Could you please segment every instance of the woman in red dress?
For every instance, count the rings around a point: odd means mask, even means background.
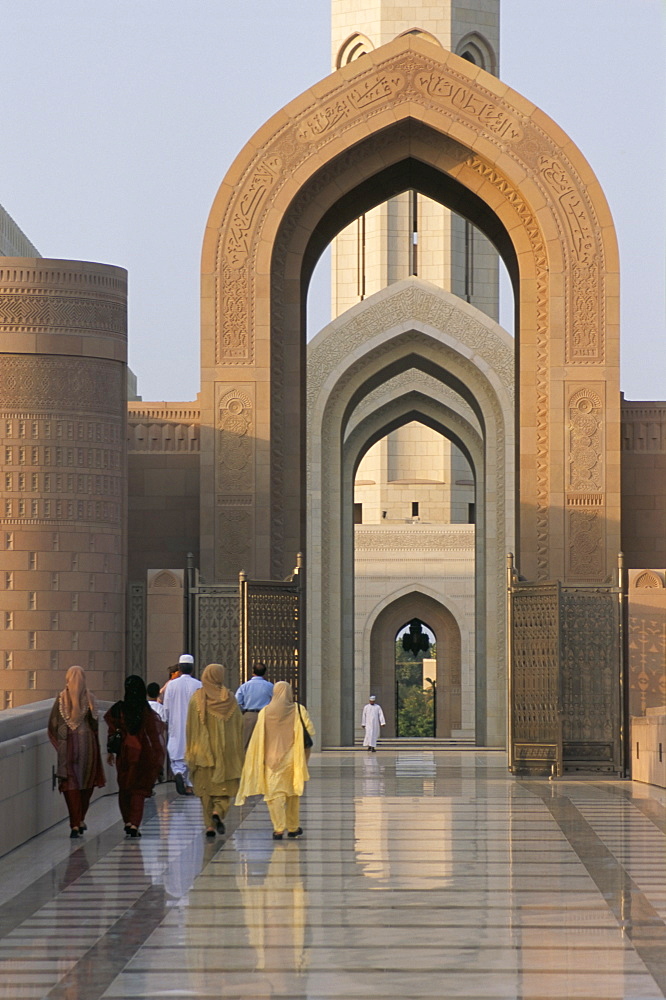
[[[109,763],[116,763],[119,792],[119,805],[127,836],[134,838],[140,837],[139,827],[142,821],[145,801],[151,794],[156,780],[164,764],[165,754],[164,724],[148,704],[145,683],[141,677],[134,675],[126,677],[124,699],[115,703],[104,716],[108,726],[108,741]]]
[[[85,818],[94,788],[105,786],[105,776],[99,747],[97,710],[94,698],[87,688],[84,669],[74,664],[66,673],[66,685],[55,700],[48,723],[49,738],[57,752],[57,776],[59,780],[59,789],[65,797],[69,814],[72,840],[78,838],[86,830]]]

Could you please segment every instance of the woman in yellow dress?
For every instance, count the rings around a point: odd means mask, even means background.
[[[231,798],[237,794],[243,763],[242,716],[234,695],[227,687],[225,667],[220,664],[208,664],[202,675],[202,687],[196,690],[189,701],[186,730],[186,759],[194,792],[201,799],[207,837],[214,840],[216,832],[224,833],[225,828],[223,820],[228,810]]]
[[[249,795],[263,794],[274,827],[273,838],[280,841],[286,831],[289,838],[299,837],[303,832],[299,824],[299,800],[309,776],[304,739],[304,726],[312,738],[316,733],[307,710],[294,702],[291,685],[286,680],[275,683],[272,700],[260,713],[248,747],[236,803],[241,806]]]

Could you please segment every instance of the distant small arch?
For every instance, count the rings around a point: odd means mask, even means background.
[[[442,48],[443,48],[442,43],[434,35],[429,32],[417,27],[413,27],[402,32],[395,37],[399,38],[407,36],[415,36],[421,38],[426,41],[428,41]]]
[[[156,575],[152,582],[152,588],[169,589],[175,589],[180,586],[179,582],[171,572],[165,570]]]
[[[341,46],[336,57],[336,69],[339,69],[355,60],[361,56],[367,54],[373,50],[374,46],[367,36],[358,32],[353,32]]]
[[[645,571],[636,578],[634,585],[635,589],[663,589],[663,583],[659,576],[655,572]]]
[[[474,31],[467,34],[460,40],[455,50],[456,54],[493,75],[497,75],[498,63],[496,55],[492,46],[485,37],[478,32]]]

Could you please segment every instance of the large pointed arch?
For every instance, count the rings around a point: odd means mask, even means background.
[[[345,66],[290,103],[261,128],[237,158],[220,188],[209,217],[202,259],[202,435],[208,434],[211,465],[202,471],[202,570],[206,578],[232,578],[241,566],[256,575],[282,577],[304,540],[303,305],[309,276],[322,248],[352,218],[400,190],[413,186],[470,219],[491,238],[506,260],[516,289],[519,320],[519,556],[521,572],[529,578],[600,582],[610,579],[619,543],[619,450],[618,261],[612,219],[598,183],[578,148],[542,111],[481,69],[412,35],[396,40]]]

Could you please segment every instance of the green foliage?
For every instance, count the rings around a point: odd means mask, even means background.
[[[427,691],[422,691],[422,656],[416,662],[413,654],[410,662],[396,663],[396,674],[398,699],[397,712],[397,735],[401,737],[410,737],[414,738],[434,736],[434,702],[433,691],[430,686]]]

